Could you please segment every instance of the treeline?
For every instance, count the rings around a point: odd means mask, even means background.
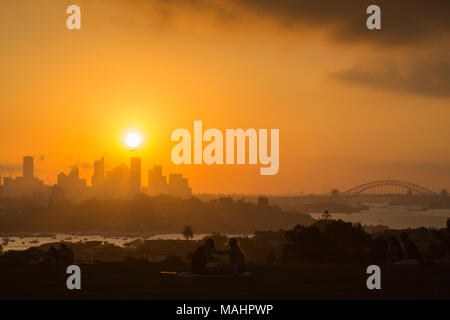
[[[66,203],[62,204],[49,203],[41,206],[33,205],[33,202],[4,200],[0,203],[0,232],[81,232],[85,231],[156,232],[181,232],[186,225],[192,226],[196,233],[252,233],[256,230],[275,230],[291,228],[296,225],[311,225],[316,221],[309,215],[294,211],[282,211],[278,206],[270,206],[265,203],[256,204],[240,200],[236,201],[230,198],[221,198],[216,200],[202,201],[194,197],[190,199],[183,199],[166,196],[159,196],[153,197],[139,194],[134,200],[108,200],[90,199],[77,204]]]
[[[386,261],[389,241],[392,237],[400,239],[401,233],[406,233],[418,247],[424,258],[431,260],[438,260],[450,256],[450,218],[447,222],[447,228],[439,229],[430,229],[422,227],[415,229],[393,230],[388,229],[373,233],[367,233],[361,225],[340,220],[327,220],[323,219],[310,226],[297,225],[292,229],[285,232],[285,243],[282,256],[284,260],[291,260],[315,262],[369,261],[373,263],[381,264]]]

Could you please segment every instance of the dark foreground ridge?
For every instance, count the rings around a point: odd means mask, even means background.
[[[63,267],[40,265],[22,265],[12,268],[8,266],[0,265],[0,299],[450,299],[450,264],[438,264],[418,266],[382,266],[382,290],[369,291],[366,286],[366,266],[358,264],[322,264],[304,263],[274,266],[252,264],[248,267],[254,276],[247,278],[236,277],[226,278],[183,278],[160,275],[159,271],[169,266],[163,264],[147,262],[143,263],[103,263],[88,265],[80,265],[82,272],[82,289],[69,291],[65,284],[67,276]]]
[[[298,225],[292,230],[256,232],[254,237],[229,238],[217,234],[199,241],[189,240],[135,240],[122,247],[100,241],[52,243],[30,248],[24,251],[7,251],[0,255],[0,299],[221,299],[225,300],[248,299],[450,299],[450,254],[450,229],[383,230],[370,235],[360,225],[336,220],[323,219],[308,227]],[[220,257],[228,249],[238,244],[245,254],[245,277],[233,273],[224,275],[196,272],[192,270],[195,252],[209,243],[214,243],[210,252],[219,254],[215,261],[216,266],[221,264]],[[67,275],[66,266],[74,263],[81,268],[81,290],[68,290],[66,286]],[[367,286],[367,268],[375,264],[381,267],[381,290],[369,290]],[[178,273],[194,272],[196,277],[182,277]]]

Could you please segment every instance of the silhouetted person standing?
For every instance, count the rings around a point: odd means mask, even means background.
[[[207,239],[207,240],[204,245],[201,246],[196,249],[192,255],[191,264],[191,272],[194,273],[199,274],[203,274],[208,273],[208,270],[207,265],[209,261],[209,259],[213,250],[215,250],[215,243],[213,239]]]
[[[420,262],[422,262],[422,257],[418,248],[416,244],[411,240],[406,232],[402,232],[401,235],[401,239],[403,244],[405,255],[405,259],[415,259],[419,261]]]

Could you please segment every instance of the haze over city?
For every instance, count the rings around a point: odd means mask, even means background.
[[[65,8],[74,1],[43,1],[36,2],[11,1],[4,4],[0,13],[2,48],[0,55],[0,91],[2,112],[0,170],[2,176],[21,176],[21,160],[24,155],[34,156],[36,174],[47,184],[55,184],[59,172],[67,172],[80,161],[80,177],[90,183],[94,161],[105,157],[107,170],[129,161],[129,151],[124,142],[126,132],[137,131],[142,135],[142,145],[135,154],[142,159],[142,181],[153,165],[162,165],[166,172],[179,172],[189,179],[195,193],[233,193],[272,194],[327,193],[334,188],[344,190],[360,183],[389,177],[423,185],[437,192],[449,186],[450,177],[449,76],[449,21],[436,2],[417,4],[404,11],[408,1],[380,2],[384,9],[382,34],[364,33],[364,5],[336,4],[329,0],[319,8],[300,1],[276,4],[266,1],[216,1],[180,2],[111,0],[107,4],[96,1],[76,1],[83,11],[83,29],[75,32],[65,30]],[[257,166],[210,166],[206,165],[176,166],[170,161],[170,133],[177,128],[191,128],[194,119],[201,119],[207,128],[280,128],[280,170],[276,176],[259,176]],[[426,27],[405,26],[396,21],[418,21],[419,17]]]

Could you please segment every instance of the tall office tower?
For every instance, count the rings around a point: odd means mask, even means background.
[[[101,158],[101,159],[94,162],[94,174],[92,177],[92,186],[96,188],[103,186],[105,177],[105,168],[104,157]]]
[[[26,156],[24,157],[23,158],[23,176],[25,181],[29,181],[33,180],[34,174],[34,165],[33,163],[34,161],[32,156]]]
[[[148,173],[148,188],[146,188],[146,193],[149,194],[153,195],[166,194],[168,193],[168,186],[166,181],[166,177],[162,175],[162,166],[154,166],[153,169],[149,170]]]
[[[136,157],[132,157],[130,160],[130,183],[131,191],[132,195],[134,195],[141,192],[141,158]]]

